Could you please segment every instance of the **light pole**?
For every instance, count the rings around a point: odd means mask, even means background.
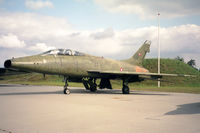
[[[160,74],[160,13],[156,14],[158,15],[158,74]],[[160,78],[158,78],[158,87],[160,87]]]

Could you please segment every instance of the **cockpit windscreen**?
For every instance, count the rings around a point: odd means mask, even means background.
[[[85,54],[80,52],[68,49],[53,49],[55,50],[50,50],[41,54],[42,55],[61,55],[76,56],[84,56]]]

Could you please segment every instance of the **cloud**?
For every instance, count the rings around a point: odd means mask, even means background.
[[[10,13],[0,13],[0,44],[2,48],[12,49],[14,47],[18,47],[17,51],[20,51],[22,55],[27,55],[38,54],[42,52],[50,49],[59,48],[68,48],[76,50],[90,54],[98,56],[103,56],[116,59],[125,59],[131,57],[133,54],[141,45],[145,40],[152,40],[151,51],[148,55],[148,57],[157,57],[157,27],[153,26],[133,29],[117,30],[110,28],[95,30],[77,30],[70,25],[66,19],[35,14],[33,13]],[[199,51],[200,47],[200,26],[198,25],[189,24],[187,25],[176,26],[170,27],[161,27],[160,31],[161,49],[161,57],[169,58],[173,58],[177,56],[181,56],[187,60],[191,59],[195,59],[200,68],[200,55]],[[8,44],[2,43],[9,39],[4,38],[11,38]],[[14,56],[15,52],[11,55]],[[9,51],[7,54],[10,55]],[[1,54],[2,49],[0,49]]]
[[[44,43],[37,43],[36,45],[32,46],[29,48],[30,50],[39,51],[43,52],[46,51],[53,49],[57,49],[53,46],[48,46]]]
[[[112,28],[109,28],[102,31],[99,31],[91,34],[90,36],[94,38],[95,39],[101,39],[110,38],[114,36],[114,32]]]
[[[20,41],[17,36],[12,34],[7,34],[9,35],[1,35],[0,38],[0,47],[9,48],[14,48],[12,47],[19,48],[23,48],[26,44],[25,45],[24,41]]]
[[[46,0],[48,1],[36,0],[28,0],[25,2],[25,6],[30,9],[35,10],[37,10],[43,8],[52,8],[53,6],[53,5],[50,1]]]
[[[147,18],[155,18],[158,11],[159,12],[160,12],[163,17],[173,18],[175,17],[179,17],[183,16],[200,14],[200,7],[199,9],[200,1],[198,0],[191,0],[193,1],[187,0],[166,0],[168,1],[162,0],[147,0],[149,1],[143,0],[94,0],[95,3],[101,6],[107,11],[114,13],[137,14],[140,18],[146,19]]]
[[[0,34],[13,33],[17,35],[20,35],[20,37],[26,40],[29,40],[34,38],[37,39],[43,40],[48,39],[52,37],[62,36],[66,36],[67,34],[71,33],[70,29],[71,31],[70,25],[66,19],[59,18],[41,15],[40,15],[33,13],[15,13],[3,12],[5,13],[0,13]]]

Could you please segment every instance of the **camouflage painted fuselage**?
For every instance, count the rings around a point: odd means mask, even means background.
[[[77,56],[70,55],[72,56],[62,55],[33,55],[35,56],[30,56],[19,58],[10,59],[12,68],[15,68],[30,71],[41,73],[50,74],[55,74],[68,76],[73,77],[87,77],[96,76],[94,75],[87,74],[89,70],[110,71],[119,71],[136,72],[148,72],[148,70],[142,67],[130,64],[126,62],[109,59],[102,57],[93,56],[89,55]]]

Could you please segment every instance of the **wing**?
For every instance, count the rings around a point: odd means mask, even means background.
[[[134,77],[143,78],[149,78],[156,79],[164,77],[162,76],[166,76],[170,77],[168,76],[177,77],[175,76],[184,77],[189,77],[189,76],[191,77],[192,75],[176,74],[171,74],[159,73],[161,74],[155,73],[150,73],[136,72],[120,71],[101,71],[95,70],[91,70],[87,72],[89,73],[87,74],[99,76],[103,76],[117,78],[133,77],[134,79]]]

